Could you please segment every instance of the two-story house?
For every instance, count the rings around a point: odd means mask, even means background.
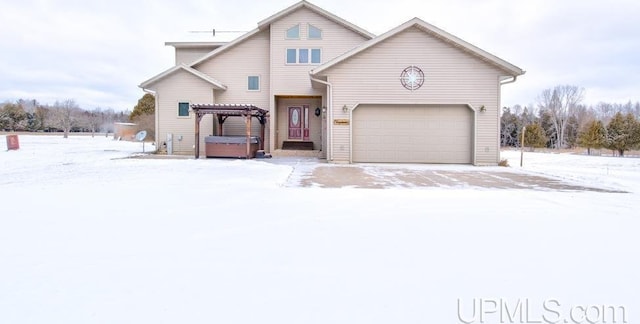
[[[522,69],[417,18],[411,20],[381,35],[377,36],[306,1],[301,1],[259,22],[257,28],[228,43],[168,43],[176,49],[176,66],[142,83],[140,87],[156,96],[156,135],[158,147],[170,140],[174,153],[194,154],[196,118],[191,107],[199,104],[220,105],[251,105],[268,111],[263,140],[265,151],[275,153],[293,142],[305,142],[330,162],[344,163],[361,162],[454,163],[481,165],[496,165],[499,160],[499,126],[501,85],[515,81],[523,73]],[[246,119],[230,118],[221,125],[214,114],[197,121],[201,131],[198,137],[200,151],[204,151],[204,136],[209,134],[246,135]],[[260,122],[251,124],[251,135],[261,136]]]

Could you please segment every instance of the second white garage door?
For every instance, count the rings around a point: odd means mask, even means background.
[[[363,105],[355,109],[353,113],[352,140],[353,162],[427,163],[442,163],[465,164],[472,163],[473,143],[473,113],[467,106],[398,105]]]

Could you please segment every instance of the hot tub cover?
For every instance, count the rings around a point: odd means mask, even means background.
[[[205,143],[220,144],[246,144],[246,136],[205,136]],[[259,144],[259,136],[250,136],[250,144]]]

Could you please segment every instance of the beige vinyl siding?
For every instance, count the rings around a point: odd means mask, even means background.
[[[265,30],[237,45],[193,67],[214,78],[227,86],[227,91],[217,91],[215,103],[226,104],[251,104],[263,109],[270,109],[269,91],[270,87],[269,42],[269,31]],[[229,117],[225,122],[223,130],[225,135],[245,135],[245,126],[242,118]],[[248,90],[248,76],[260,76],[260,91],[255,91]],[[260,135],[260,125],[255,117],[252,121],[252,135],[256,136]],[[269,149],[269,130],[271,122],[269,120],[265,133],[265,149]]]
[[[309,76],[309,72],[320,64],[286,64],[286,48],[297,49],[304,48],[308,49],[321,48],[321,64],[326,62],[350,50],[366,41],[366,38],[306,8],[302,8],[270,24],[271,86],[270,93],[272,98],[279,96],[326,96],[326,87],[313,88]],[[293,26],[300,24],[300,39],[286,39],[286,30]],[[308,39],[308,24],[322,30],[322,39]],[[281,124],[287,120],[288,115],[280,115],[277,110],[271,113],[271,120],[275,123]],[[288,129],[272,129],[270,134],[275,137]],[[273,148],[277,147],[276,143],[272,143]]]
[[[321,48],[321,63],[324,63],[340,55],[366,41],[364,37],[306,8],[302,8],[275,22],[270,26],[271,32],[271,64],[273,76],[271,94],[276,95],[323,95],[320,91],[312,88],[308,72],[320,64],[286,64],[286,48],[298,49],[303,48],[310,49]],[[298,23],[300,27],[300,39],[286,39],[286,30]],[[322,30],[322,39],[308,39],[308,23]]]
[[[487,111],[483,113],[477,112],[476,145],[476,164],[496,164],[498,153],[497,139],[499,96],[499,77],[502,73],[498,68],[415,27],[412,27],[364,51],[326,71],[327,79],[334,85],[333,100],[333,108],[334,118],[349,118],[349,113],[343,113],[342,108],[344,104],[351,108],[357,104],[468,104],[477,109],[484,104]],[[334,126],[334,159],[338,161],[349,161],[350,134],[347,126]],[[400,75],[403,69],[412,65],[420,67],[426,76],[424,84],[419,90],[411,91],[404,88],[400,82]]]
[[[207,54],[212,51],[215,47],[205,47],[183,48],[176,48],[175,53],[175,59],[176,65],[183,64],[189,64],[193,62]]]
[[[230,117],[223,123],[223,135],[228,136],[237,136],[246,135],[246,126],[243,117]],[[260,136],[260,124],[257,118],[252,118],[251,123],[251,136]],[[268,150],[269,132],[268,126],[265,130],[265,135],[266,139],[265,146],[265,150]],[[217,120],[214,121],[217,123]]]
[[[173,134],[173,150],[174,154],[194,154],[193,148],[195,143],[195,117],[192,111],[188,117],[178,117],[178,102],[201,103],[214,103],[214,93],[212,85],[193,75],[185,71],[181,70],[160,81],[152,88],[156,93],[158,105],[157,109],[158,125],[157,141],[160,146],[165,141],[168,133]],[[210,133],[213,128],[213,124],[210,118],[203,118],[200,125],[202,134]],[[201,137],[201,153],[204,153],[204,141]],[[183,140],[178,140],[181,135]]]

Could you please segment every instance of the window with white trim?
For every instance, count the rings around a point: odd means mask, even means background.
[[[286,34],[286,38],[289,39],[299,39],[300,37],[300,26],[299,24],[287,29]]]
[[[298,62],[297,59],[297,49],[287,49],[286,52],[286,63],[289,64],[294,64]]]
[[[308,39],[322,39],[322,30],[310,24],[308,24]]]
[[[306,49],[299,49],[298,52],[298,63],[303,64],[308,64],[309,62],[309,50],[305,48]]]
[[[321,48],[310,48],[312,49],[307,48],[293,49],[290,48],[286,50],[286,64],[320,64],[322,59],[321,56]]]
[[[246,88],[250,91],[259,91],[260,89],[260,77],[258,76],[248,76],[248,88]]]
[[[320,64],[321,62],[321,50],[317,48],[315,49],[311,49],[311,63],[314,64]]]
[[[189,103],[187,102],[179,102],[178,105],[178,117],[188,117],[189,115]]]

